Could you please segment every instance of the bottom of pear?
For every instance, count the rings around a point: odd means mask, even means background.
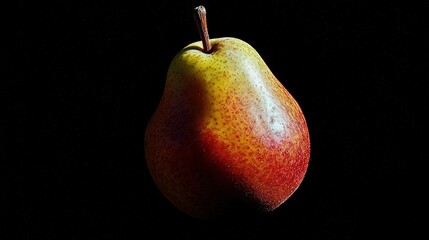
[[[185,214],[197,219],[209,221],[228,220],[244,220],[250,218],[256,218],[266,216],[271,214],[276,208],[269,208],[260,204],[254,202],[247,199],[247,202],[239,201],[232,201],[228,203],[221,208],[215,209],[211,209],[211,211],[201,212],[190,212],[182,210]]]

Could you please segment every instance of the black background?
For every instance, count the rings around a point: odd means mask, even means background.
[[[410,236],[417,231],[421,190],[412,190],[418,183],[414,169],[423,156],[414,143],[419,131],[416,119],[422,112],[422,96],[411,92],[418,89],[423,65],[415,59],[420,50],[423,8],[410,1],[395,3],[387,1],[173,1],[107,1],[79,3],[72,1],[18,1],[18,10],[5,24],[7,43],[1,46],[0,133],[0,215],[3,239],[164,239],[275,239],[352,239],[375,237]],[[158,191],[151,179],[145,163],[143,140],[145,127],[161,96],[168,66],[174,55],[184,46],[200,39],[191,12],[200,3],[207,8],[210,38],[230,36],[244,39],[258,51],[278,78],[298,101],[306,116],[310,131],[312,146],[311,160],[307,174],[301,186],[289,200],[271,214],[213,221],[202,221],[193,219],[174,208]]]

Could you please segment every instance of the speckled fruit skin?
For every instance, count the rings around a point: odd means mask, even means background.
[[[233,211],[236,206],[246,205],[262,211],[271,211],[277,208],[293,194],[302,182],[308,167],[310,156],[310,140],[306,120],[297,102],[272,73],[255,49],[245,42],[235,38],[226,37],[211,39],[212,50],[209,54],[203,52],[201,41],[190,44],[179,52],[172,61],[168,71],[164,93],[158,106],[147,126],[145,137],[145,151],[148,168],[155,183],[164,196],[179,209],[195,218],[206,219],[221,215],[227,211]]]

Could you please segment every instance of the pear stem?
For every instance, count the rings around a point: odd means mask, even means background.
[[[198,30],[199,30],[199,34],[203,44],[203,50],[206,54],[210,52],[212,47],[211,46],[208,32],[206,15],[206,10],[204,6],[201,5],[195,8],[194,9],[194,18],[197,24]]]

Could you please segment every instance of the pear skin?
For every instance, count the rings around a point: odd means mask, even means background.
[[[168,70],[164,91],[159,104],[147,126],[145,134],[145,151],[148,168],[155,183],[163,195],[180,210],[196,218],[207,219],[225,214],[243,206],[265,212],[272,211],[277,208],[295,192],[303,180],[308,167],[310,156],[310,141],[308,128],[303,112],[294,98],[278,80],[255,49],[247,43],[237,38],[225,37],[210,40],[211,48],[209,52],[204,51],[203,41],[194,42],[183,49],[173,58]]]

